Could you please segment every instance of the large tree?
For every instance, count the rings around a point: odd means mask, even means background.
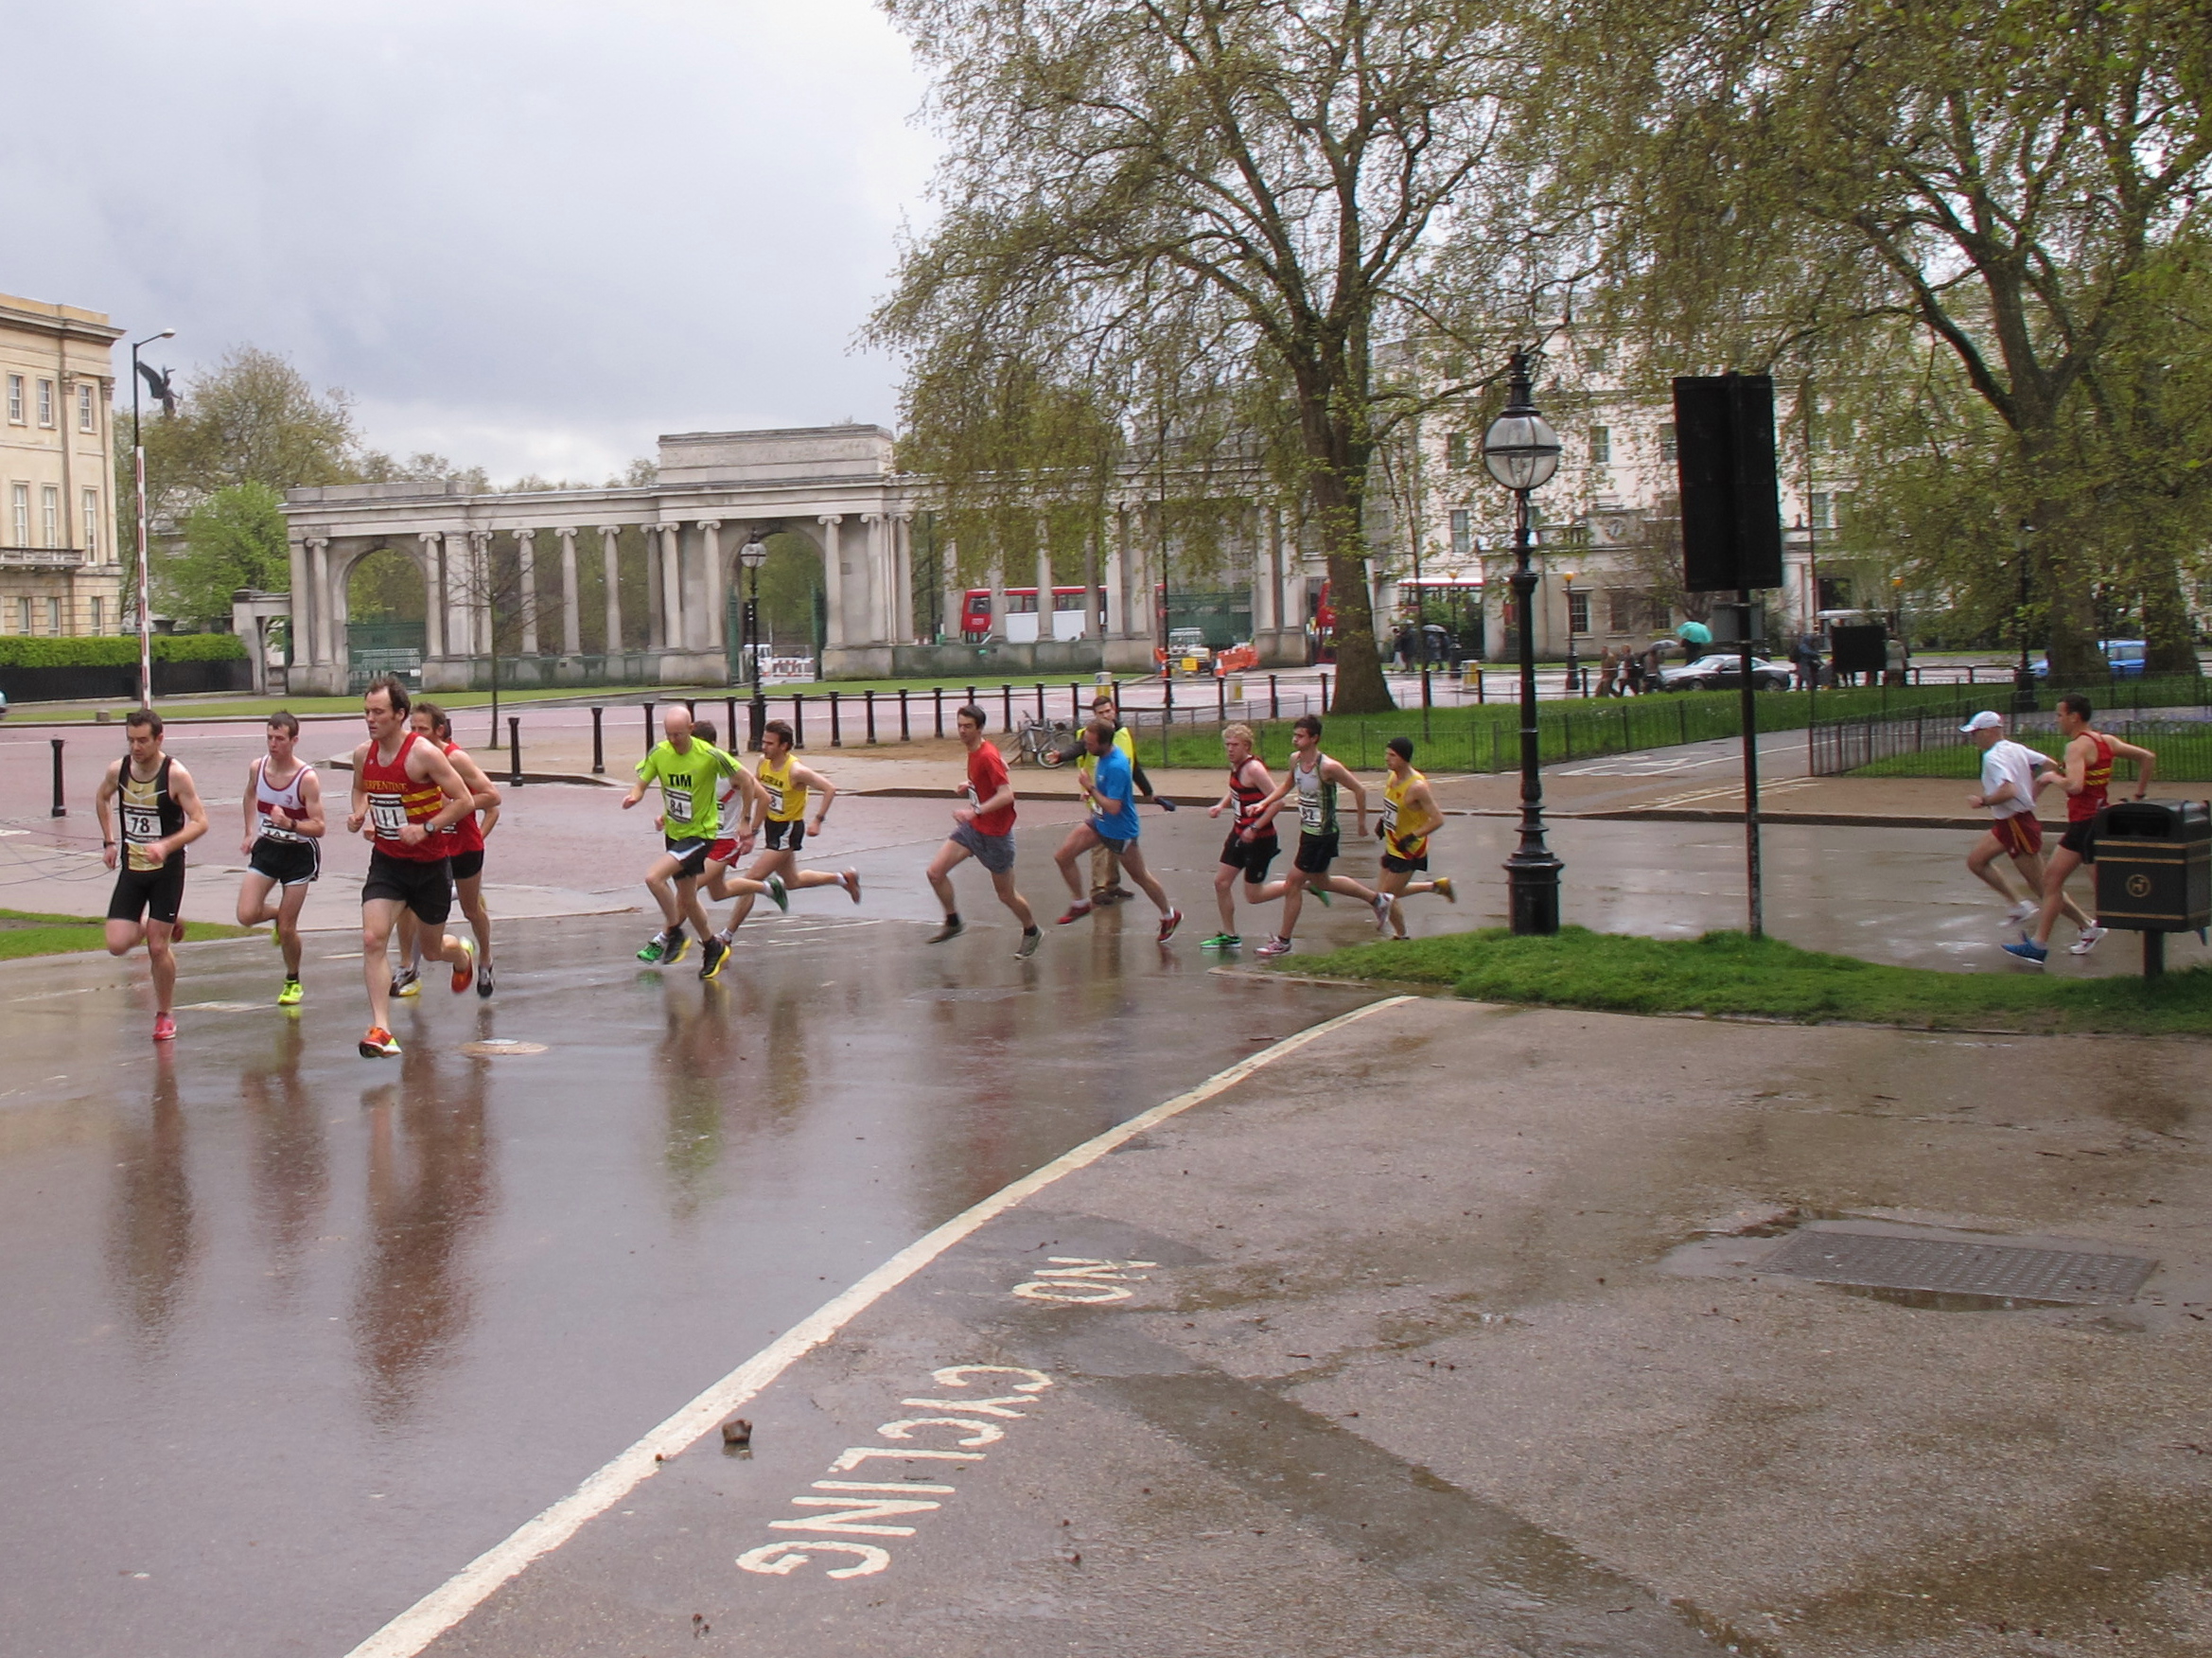
[[[2171,266],[2199,232],[2212,144],[2203,97],[2212,71],[2212,12],[2202,0],[2147,5],[2099,0],[2012,0],[1948,8],[1912,0],[1750,0],[1717,10],[1700,0],[1584,0],[1543,42],[1552,70],[1538,91],[1563,136],[1558,195],[1586,211],[1619,315],[1690,367],[1782,365],[1815,342],[1830,359],[1886,365],[1923,344],[1975,408],[1954,403],[1934,442],[1970,437],[1980,543],[2026,541],[2053,663],[2064,674],[2095,669],[2098,581],[2132,560],[2160,665],[2192,670],[2169,556],[2144,580],[2142,543],[2114,516],[2124,442],[2143,434],[2158,372],[2139,346],[2179,291]],[[2167,340],[2169,350],[2203,351],[2201,312]]]
[[[1276,485],[1296,497],[1325,549],[1337,619],[1338,706],[1347,713],[1388,708],[1365,580],[1365,502],[1378,442],[1415,407],[1406,390],[1378,378],[1378,340],[1438,325],[1426,280],[1457,197],[1468,197],[1501,126],[1496,89],[1513,74],[1486,11],[1447,0],[884,0],[935,78],[934,108],[949,146],[937,188],[943,215],[907,256],[876,333],[912,355],[905,418],[922,454],[971,450],[973,475],[1049,474],[1056,499],[1081,498],[1063,480],[1085,461],[1156,469],[1167,496],[1193,497],[1192,473],[1228,464],[1273,468]]]

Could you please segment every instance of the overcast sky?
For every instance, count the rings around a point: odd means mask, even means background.
[[[528,470],[596,481],[670,432],[894,418],[895,364],[851,348],[854,333],[887,285],[901,224],[919,218],[935,145],[911,120],[925,93],[904,44],[866,0],[70,0],[6,6],[9,115],[0,127],[0,291],[103,310],[136,337],[176,327],[148,357],[189,370],[246,343],[285,353],[317,383],[348,389],[368,442],[399,454],[430,449],[505,479]]]

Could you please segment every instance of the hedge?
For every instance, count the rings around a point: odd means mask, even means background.
[[[116,636],[72,638],[15,636],[0,636],[0,667],[59,667],[134,665],[138,660],[138,641],[133,637]],[[153,661],[164,662],[246,661],[245,642],[236,634],[156,635],[151,642]]]

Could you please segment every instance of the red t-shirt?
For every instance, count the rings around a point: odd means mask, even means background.
[[[969,787],[972,804],[979,805],[998,793],[1009,782],[1009,772],[1001,755],[993,744],[986,739],[971,752],[968,759]],[[974,825],[980,834],[996,837],[1009,834],[1014,826],[1017,814],[1010,803],[1000,811],[977,815]]]

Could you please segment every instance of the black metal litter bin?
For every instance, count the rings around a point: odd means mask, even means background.
[[[2110,803],[2098,813],[2092,830],[2098,920],[2101,926],[2144,933],[2144,971],[2148,977],[2163,970],[2163,938],[2168,931],[2203,931],[2212,922],[2212,803],[2197,801],[2133,801]]]

